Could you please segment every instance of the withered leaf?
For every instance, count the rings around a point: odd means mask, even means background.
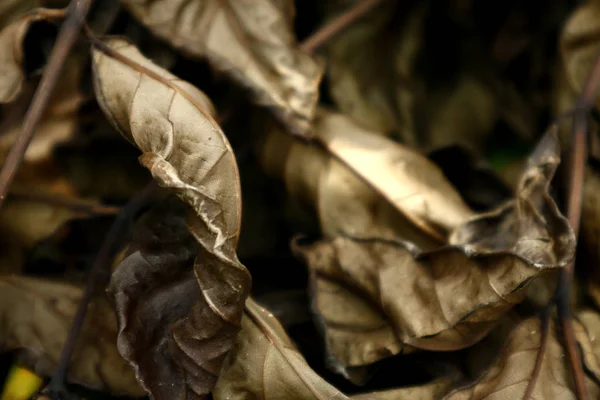
[[[283,121],[292,132],[306,134],[310,127],[318,97],[318,87],[323,72],[321,65],[297,47],[293,31],[294,6],[291,0],[260,0],[251,2],[224,0],[163,0],[150,2],[137,0],[122,0],[132,14],[159,36],[169,41],[176,47],[192,56],[206,58],[217,69],[227,74],[237,82],[251,90],[255,102],[271,109],[277,117]]]
[[[564,72],[570,89],[577,93],[581,93],[586,80],[600,49],[600,43],[596,39],[600,31],[600,1],[591,0],[590,1],[582,2],[570,16],[564,25],[560,36],[560,40],[559,44]]]
[[[10,24],[0,31],[0,104],[12,102],[20,93],[25,79],[24,64],[24,55],[23,42],[28,31],[31,25],[38,21],[49,20],[58,15],[62,15],[62,11],[42,8],[38,8],[29,12]]]
[[[426,235],[435,240],[444,240],[447,233],[474,215],[435,164],[421,155],[377,133],[362,128],[345,115],[320,109],[314,123],[314,134],[321,147],[307,144],[287,138],[275,127],[270,128],[261,150],[263,164],[268,173],[284,178],[291,194],[314,205],[318,211],[324,236],[333,237],[342,234],[365,237],[414,238]]]
[[[82,290],[76,287],[60,283],[31,278],[12,276],[0,276],[0,317],[2,321],[0,325],[0,349],[4,351],[18,349],[23,361],[31,366],[39,373],[45,375],[53,374],[74,315],[82,295]],[[69,370],[69,380],[97,389],[133,396],[141,396],[144,392],[136,382],[132,369],[120,356],[115,345],[117,333],[117,325],[114,311],[105,298],[98,298],[92,304],[82,330],[78,338],[78,343]]]
[[[556,323],[552,320],[548,329],[545,353],[537,379],[532,382],[532,375],[537,355],[542,342],[543,328],[539,318],[534,317],[524,321],[513,330],[499,358],[479,381],[470,386],[456,390],[447,396],[444,400],[512,399],[522,398],[529,384],[535,384],[531,399],[576,399],[575,391],[572,380],[560,338],[560,331]],[[578,339],[583,348],[590,348],[589,339],[586,335],[583,327],[575,320],[575,327]],[[586,386],[592,398],[598,398],[600,394],[600,388],[590,379],[586,379]],[[586,358],[594,357],[594,354],[586,354]]]
[[[600,174],[598,170],[598,166],[596,162],[591,162],[587,168],[584,181],[580,238],[583,244],[586,260],[582,267],[589,265],[586,272],[590,275],[587,281],[587,292],[596,305],[600,307],[600,271],[596,267],[600,261],[600,202],[598,195],[600,188]]]
[[[344,372],[346,367],[365,365],[415,347],[432,350],[453,350],[470,346],[479,340],[496,325],[499,318],[515,304],[523,300],[526,284],[546,270],[566,265],[573,257],[575,245],[574,234],[548,193],[548,186],[559,160],[556,134],[550,133],[539,144],[521,178],[520,190],[515,198],[491,212],[477,216],[455,230],[453,245],[436,250],[423,252],[411,242],[341,236],[307,245],[296,245],[296,251],[305,259],[310,270],[314,310],[325,334],[327,347],[336,368]]]
[[[353,400],[437,400],[443,397],[453,387],[454,383],[453,379],[449,378],[440,378],[430,383],[418,386],[406,387],[356,395],[349,397]]]
[[[247,299],[241,330],[235,345],[228,355],[213,393],[214,400],[278,399],[301,400],[317,399],[340,400],[347,399],[347,397],[316,374],[308,365],[277,320],[273,315],[255,303],[252,299]]]
[[[16,19],[26,12],[40,5],[40,0],[5,0],[0,3],[0,29],[2,29]]]
[[[212,105],[202,92],[149,61],[133,46],[121,39],[113,38],[97,44],[93,52],[94,85],[100,106],[116,128],[142,151],[140,162],[150,171],[157,182],[174,193],[191,208],[187,221],[188,228],[198,243],[198,252],[193,270],[200,293],[193,299],[169,299],[189,307],[189,313],[175,323],[171,330],[171,352],[186,381],[158,382],[161,391],[151,392],[156,398],[171,399],[168,386],[179,386],[178,398],[202,398],[211,391],[225,353],[235,339],[235,333],[239,329],[245,300],[249,293],[250,275],[237,258],[235,250],[240,229],[241,199],[239,176],[235,159],[229,143],[211,115]],[[116,293],[119,318],[122,328],[129,317],[126,299]],[[130,255],[133,259],[118,268],[135,268],[137,264],[145,262],[137,252]],[[120,338],[120,348],[136,348],[135,338],[129,343],[126,338]],[[150,368],[162,368],[162,365],[152,364]],[[133,280],[131,290],[138,290]],[[200,345],[204,340],[207,345],[205,349]],[[145,381],[146,389],[151,389]]]

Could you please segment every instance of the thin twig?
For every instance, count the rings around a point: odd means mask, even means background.
[[[300,44],[300,48],[307,53],[313,53],[339,33],[354,22],[363,16],[369,11],[385,0],[362,0],[357,2],[355,6],[337,16],[320,28]]]
[[[85,319],[88,306],[94,295],[97,288],[106,286],[106,278],[110,275],[105,273],[112,257],[117,250],[119,245],[123,241],[128,226],[139,212],[150,203],[157,188],[156,183],[153,181],[140,192],[133,197],[117,216],[104,241],[91,269],[88,274],[86,285],[60,356],[58,366],[49,385],[49,390],[54,393],[61,393],[65,391],[64,384],[69,364],[80,332]]]
[[[533,370],[525,392],[523,396],[522,400],[529,400],[535,388],[541,369],[545,357],[548,339],[549,323],[549,319],[551,308],[551,303],[542,310],[540,317],[540,331],[541,329],[540,346],[536,358]]]
[[[50,193],[38,191],[31,191],[13,187],[9,193],[9,197],[21,200],[49,204],[54,206],[68,209],[77,212],[93,215],[115,215],[119,213],[121,207],[111,206],[107,206],[99,204],[94,204],[78,198],[66,197]]]
[[[595,62],[576,105],[576,111],[573,118],[573,126],[571,136],[571,148],[569,160],[569,170],[567,216],[577,238],[580,226],[585,169],[587,158],[588,114],[592,107],[600,84],[600,53],[596,58]],[[565,348],[574,380],[577,398],[581,400],[589,399],[585,387],[585,381],[583,369],[573,329],[572,318],[570,307],[570,295],[575,263],[574,258],[566,268],[562,270],[555,297]]]
[[[48,102],[62,70],[66,59],[78,37],[79,33],[91,6],[92,0],[71,0],[66,18],[63,23],[39,84],[33,97],[32,102],[25,115],[21,131],[13,145],[0,172],[0,208],[1,208],[9,188],[23,159],[25,152],[42,117],[48,105]]]

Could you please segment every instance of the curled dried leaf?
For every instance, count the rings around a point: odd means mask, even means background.
[[[262,163],[269,174],[283,177],[291,194],[314,205],[318,211],[324,236],[333,237],[341,234],[365,237],[409,238],[420,243],[444,240],[448,233],[473,215],[471,211],[435,164],[412,150],[376,133],[362,128],[345,115],[319,109],[315,123],[315,138],[320,147],[289,139],[274,127],[268,133],[262,148]]]
[[[142,150],[140,162],[150,171],[157,182],[178,196],[190,209],[187,221],[188,228],[199,245],[193,272],[200,292],[192,299],[174,299],[189,309],[189,313],[174,324],[171,330],[171,354],[186,381],[160,382],[157,391],[152,393],[155,398],[173,399],[169,394],[169,385],[180,385],[179,398],[202,398],[211,391],[225,353],[233,344],[242,316],[244,302],[249,293],[250,274],[238,260],[235,250],[240,230],[241,202],[240,184],[236,162],[229,143],[211,115],[212,105],[202,92],[149,61],[133,46],[121,39],[111,38],[94,44],[93,57],[94,83],[99,104],[109,119],[121,134]],[[215,352],[198,345],[199,337],[219,341],[219,349]],[[132,268],[145,263],[137,252],[130,255],[130,262],[121,267]],[[117,295],[119,314],[126,313],[128,306],[124,298]],[[146,389],[151,390],[148,383],[144,382]],[[128,343],[131,348],[136,343]]]
[[[23,42],[28,31],[31,25],[39,21],[49,20],[58,15],[62,15],[61,11],[39,8],[29,12],[0,31],[0,104],[4,103],[8,103],[16,99],[21,91],[25,79]]]
[[[60,283],[15,276],[1,276],[0,281],[0,318],[4,321],[0,325],[0,348],[4,350],[21,349],[19,352],[24,362],[33,366],[38,373],[51,376],[55,369],[72,320],[82,295],[82,290],[76,287]],[[143,396],[143,391],[137,383],[131,368],[120,356],[115,345],[117,325],[113,310],[105,298],[98,298],[92,304],[76,347],[69,371],[69,380],[93,388],[133,396]]]
[[[147,26],[157,35],[169,41],[176,47],[192,56],[206,58],[217,69],[225,73],[242,85],[251,90],[255,102],[271,109],[277,117],[283,121],[291,131],[300,134],[308,134],[318,98],[318,88],[323,72],[322,66],[308,55],[302,52],[297,46],[293,31],[293,1],[260,0],[251,2],[224,0],[167,0],[149,2],[142,0],[123,0],[125,4],[134,16]]]
[[[535,317],[524,321],[513,330],[499,358],[479,381],[470,386],[456,390],[447,396],[444,400],[474,400],[492,398],[522,398],[529,384],[535,385],[530,397],[536,399],[576,399],[575,392],[563,349],[557,324],[552,321],[549,327],[544,327],[539,318]],[[548,330],[546,341],[545,355],[541,361],[541,367],[537,378],[532,378],[537,355],[542,345],[544,328]],[[583,348],[590,348],[589,338],[580,324],[575,322],[578,339]],[[592,399],[600,397],[600,390],[591,379],[586,379],[586,386]],[[594,354],[587,354],[586,358],[594,357]]]
[[[227,357],[213,394],[215,400],[277,399],[304,400],[316,399],[343,400],[348,398],[316,374],[309,366],[293,344],[283,328],[271,313],[256,304],[252,299],[248,299],[246,305],[240,333],[234,347]]]
[[[313,308],[325,333],[328,350],[338,370],[345,371],[347,367],[365,365],[416,347],[431,350],[454,350],[472,345],[490,331],[507,311],[524,298],[525,288],[531,280],[547,270],[566,265],[573,258],[575,245],[574,234],[548,193],[548,187],[559,159],[556,135],[551,133],[542,140],[521,177],[520,190],[516,197],[492,212],[477,216],[456,229],[452,237],[455,241],[452,246],[424,252],[411,243],[388,240],[357,238],[342,236],[308,245],[297,245],[296,250],[306,261],[311,272]]]

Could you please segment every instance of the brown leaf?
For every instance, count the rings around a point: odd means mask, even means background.
[[[40,0],[5,0],[0,3],[0,29],[2,29],[16,19],[26,12],[39,6],[41,2]]]
[[[245,313],[242,322],[242,327],[235,345],[227,357],[213,393],[214,400],[278,399],[301,400],[318,399],[339,400],[348,399],[345,395],[318,376],[308,365],[273,315],[256,304],[251,298],[246,301]]]
[[[157,35],[169,41],[176,47],[194,57],[206,58],[217,69],[225,73],[242,85],[251,90],[255,102],[271,109],[279,119],[283,121],[291,131],[300,134],[308,134],[318,98],[318,87],[323,72],[321,65],[297,48],[293,30],[293,1],[261,0],[249,2],[225,0],[176,0],[149,1],[125,0],[124,3],[135,17],[139,19]]]
[[[551,133],[544,138],[530,159],[530,163],[521,178],[520,190],[515,199],[488,213],[477,216],[455,230],[452,236],[455,245],[424,252],[410,242],[342,236],[295,248],[304,257],[311,272],[313,308],[325,333],[328,350],[339,369],[368,364],[415,347],[432,350],[453,350],[470,346],[482,338],[513,305],[523,300],[526,284],[546,270],[566,265],[573,258],[575,245],[573,232],[548,193],[548,186],[559,160],[556,136]]]
[[[437,400],[441,398],[453,387],[454,381],[450,378],[441,378],[424,385],[387,390],[356,395],[349,397],[353,400]]]
[[[559,45],[562,61],[562,65],[570,89],[577,93],[581,93],[584,84],[591,70],[592,65],[600,50],[600,42],[596,39],[600,31],[600,1],[592,0],[581,3],[569,17],[563,27],[560,37]]]
[[[61,11],[39,8],[29,12],[0,31],[0,104],[12,102],[20,93],[25,79],[24,64],[24,55],[23,42],[28,31],[31,25],[37,22],[51,19],[61,13]]]
[[[598,196],[600,188],[600,174],[596,163],[592,162],[587,168],[584,181],[580,238],[582,242],[587,262],[582,265],[584,266],[589,265],[586,272],[590,275],[586,283],[588,293],[597,306],[600,306],[600,271],[596,267],[600,261],[600,202]]]
[[[499,358],[480,380],[468,387],[456,390],[447,396],[445,400],[511,399],[522,398],[530,383],[535,384],[531,399],[576,399],[571,373],[565,360],[566,356],[562,347],[560,330],[554,322],[550,323],[545,353],[538,378],[535,382],[531,382],[536,359],[542,340],[542,330],[540,318],[535,317],[526,320],[516,327],[510,336]],[[589,339],[580,323],[574,322],[580,343],[585,342],[583,348],[590,348]],[[586,385],[591,398],[599,398],[600,390],[591,379],[586,379]]]
[[[15,276],[0,276],[0,291],[2,298],[0,302],[0,347],[3,351],[17,349],[25,362],[33,366],[38,373],[51,376],[55,369],[73,317],[83,293],[79,288],[60,283]],[[134,396],[143,395],[143,391],[136,382],[132,369],[120,356],[115,345],[117,327],[113,309],[104,298],[98,298],[92,304],[82,331],[78,337],[78,343],[69,368],[69,380],[97,389]]]
[[[230,146],[222,131],[211,116],[212,105],[203,93],[188,83],[180,80],[147,59],[133,46],[121,39],[113,38],[96,44],[93,53],[94,83],[99,104],[119,132],[142,150],[140,162],[148,169],[159,184],[177,195],[191,209],[186,224],[199,245],[193,271],[200,291],[194,298],[176,299],[190,309],[189,314],[175,323],[171,330],[174,360],[184,373],[185,381],[163,382],[158,383],[166,392],[152,392],[156,398],[174,399],[167,396],[169,385],[180,385],[179,398],[202,398],[211,390],[224,355],[235,339],[235,333],[239,329],[245,300],[249,293],[250,275],[237,258],[235,251],[240,228],[241,204],[240,182],[236,162]],[[121,329],[128,315],[128,303],[117,295]],[[135,268],[138,263],[144,263],[136,251],[122,264],[122,268]],[[120,348],[137,346],[134,341],[121,343]],[[206,348],[198,344],[203,340],[208,340]],[[135,281],[131,281],[132,290],[136,291]]]
[[[371,131],[363,129],[346,116],[320,109],[315,120],[315,138],[322,148],[289,139],[275,127],[271,127],[262,148],[262,162],[268,173],[283,177],[291,194],[314,205],[318,211],[324,236],[335,237],[341,234],[365,237],[409,238],[421,242],[444,240],[448,232],[456,227],[473,215],[454,188],[450,185],[440,169],[431,161],[408,148]]]

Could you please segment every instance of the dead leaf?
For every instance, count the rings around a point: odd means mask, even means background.
[[[564,25],[561,33],[559,45],[562,61],[562,65],[570,89],[577,93],[581,93],[584,84],[591,70],[593,63],[600,51],[600,42],[596,39],[600,33],[600,1],[594,0],[583,1],[570,16]],[[595,104],[600,105],[600,101]]]
[[[305,260],[310,270],[314,309],[319,324],[324,330],[328,351],[337,369],[343,371],[348,367],[365,365],[416,347],[424,349],[442,351],[460,349],[474,344],[493,328],[501,316],[524,298],[525,288],[531,280],[546,270],[566,265],[574,256],[575,240],[573,232],[548,193],[548,187],[559,160],[556,135],[551,132],[541,142],[530,158],[528,168],[524,171],[516,198],[488,213],[478,215],[455,230],[450,242],[452,246],[425,252],[410,242],[342,236],[308,245],[297,245],[296,250]]]
[[[315,120],[315,138],[322,148],[288,138],[275,127],[270,128],[261,150],[263,166],[269,174],[282,177],[292,195],[314,205],[318,211],[323,232],[326,237],[335,237],[341,234],[353,236],[398,238],[401,232],[407,232],[403,237],[422,242],[444,240],[447,233],[474,215],[435,164],[412,150],[376,133],[362,128],[345,115],[320,109]]]
[[[356,395],[349,397],[353,400],[437,400],[441,398],[452,388],[455,382],[450,378],[440,378],[430,383],[423,385],[388,390]]]
[[[160,37],[170,41],[174,46],[194,57],[207,58],[214,68],[227,74],[237,82],[250,90],[256,103],[269,108],[293,132],[304,135],[308,134],[318,98],[318,88],[323,71],[322,65],[298,49],[293,31],[294,7],[292,1],[262,0],[249,2],[224,0],[204,0],[153,1],[125,0],[124,3],[133,15]]]
[[[193,264],[197,249],[196,241],[186,228],[184,217],[187,209],[180,203],[173,199],[157,206],[142,217],[136,224],[131,243],[128,247],[125,257],[118,265],[113,274],[109,290],[116,302],[119,329],[117,346],[124,358],[131,363],[141,384],[157,399],[175,399],[186,398],[186,379],[191,384],[195,380],[184,371],[189,371],[200,376],[196,379],[210,381],[215,368],[210,362],[201,363],[202,359],[191,359],[192,363],[199,363],[193,367],[187,366],[183,371],[177,364],[183,362],[181,353],[176,350],[179,338],[170,332],[189,317],[203,322],[204,329],[195,332],[197,338],[204,337],[204,341],[197,339],[196,346],[199,352],[210,354],[217,360],[229,348],[223,345],[231,338],[226,338],[225,333],[236,336],[237,330],[212,332],[219,318],[216,314],[208,313],[196,303],[201,294],[193,273]]]
[[[26,12],[39,6],[40,4],[40,0],[5,0],[0,3],[0,30],[12,22]]]
[[[589,265],[589,267],[585,268],[588,278],[585,282],[587,292],[596,305],[600,307],[600,272],[597,267],[600,262],[600,202],[598,196],[600,188],[600,174],[598,171],[596,162],[590,162],[587,168],[584,181],[582,207],[582,212],[580,236],[587,262],[582,265]]]
[[[444,400],[512,399],[522,398],[530,382],[536,359],[542,340],[542,331],[540,318],[534,317],[524,321],[516,327],[510,336],[499,358],[480,380],[468,387],[456,390],[447,396]],[[545,352],[538,379],[534,382],[535,386],[531,399],[576,399],[570,370],[565,360],[566,356],[561,343],[561,335],[556,324],[552,320],[550,324]],[[592,398],[599,398],[600,390],[591,379],[586,379],[586,386]],[[585,346],[589,347],[589,339],[581,335],[584,331],[581,325],[575,322],[578,333],[578,339],[586,341]]]
[[[0,104],[12,102],[20,93],[25,79],[23,42],[28,31],[31,25],[39,21],[50,20],[62,14],[63,11],[39,8],[29,12],[0,31]]]
[[[494,254],[504,252],[521,255],[524,260],[539,268],[565,265],[573,257],[576,240],[567,220],[561,213],[550,192],[550,185],[560,161],[560,146],[556,129],[551,129],[542,138],[529,157],[521,174],[514,199],[491,211],[475,217],[456,229],[451,235],[449,240],[450,244],[463,246],[468,254]]]
[[[241,214],[241,200],[239,176],[234,155],[224,134],[211,116],[212,105],[205,95],[190,84],[177,78],[148,60],[134,47],[122,39],[114,38],[96,44],[93,53],[94,84],[99,104],[116,129],[142,151],[140,162],[150,171],[157,182],[178,196],[191,209],[187,221],[188,228],[198,243],[198,253],[192,270],[201,293],[194,298],[176,299],[191,308],[188,316],[177,321],[171,330],[174,359],[180,369],[184,371],[185,382],[159,382],[166,391],[168,385],[180,385],[180,398],[203,398],[211,390],[225,354],[235,339],[235,333],[240,327],[244,303],[249,292],[251,278],[244,266],[239,262],[235,251],[239,235]],[[117,295],[121,329],[124,325],[123,314],[127,315],[127,303]],[[199,338],[213,338],[220,344],[212,349],[199,346]],[[124,268],[134,268],[140,255],[137,251],[121,264]],[[156,398],[174,399],[161,392],[152,392]],[[120,345],[122,350],[125,345],[125,339]],[[127,267],[129,262],[135,265]]]
[[[340,400],[348,399],[345,395],[318,376],[308,365],[277,320],[267,311],[256,304],[252,299],[247,299],[241,330],[235,345],[227,357],[213,393],[214,400],[278,399],[301,400],[317,399]]]
[[[0,283],[2,298],[0,302],[0,316],[3,322],[0,326],[0,346],[3,351],[20,349],[22,359],[39,373],[45,375],[53,374],[74,315],[82,295],[81,289],[65,284],[37,279],[13,276],[0,276]],[[120,356],[115,345],[117,331],[116,320],[113,310],[104,298],[98,298],[92,304],[82,332],[78,338],[78,342],[69,371],[69,380],[92,388],[135,396],[143,396],[143,391],[136,382],[132,369]]]

